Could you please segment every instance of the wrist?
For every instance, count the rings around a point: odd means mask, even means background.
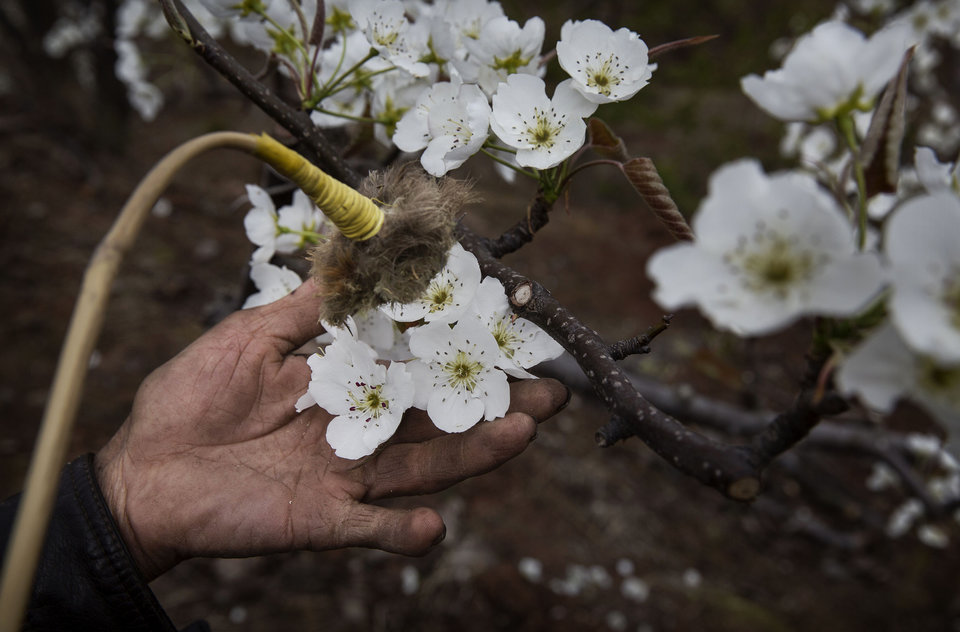
[[[130,510],[131,500],[129,496],[130,487],[127,480],[129,473],[123,448],[126,424],[95,456],[94,465],[96,478],[121,537],[138,569],[148,582],[154,579],[174,566],[176,561],[163,562],[164,557],[143,531],[135,526]]]

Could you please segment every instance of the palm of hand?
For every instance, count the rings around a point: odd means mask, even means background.
[[[432,509],[388,509],[367,503],[378,498],[436,491],[469,476],[488,471],[523,450],[536,431],[532,415],[540,420],[553,414],[567,396],[564,388],[551,380],[515,383],[511,411],[505,419],[483,424],[462,435],[443,435],[418,410],[408,414],[396,436],[385,448],[364,460],[348,461],[336,457],[324,438],[330,416],[317,406],[297,415],[293,405],[310,379],[306,358],[290,353],[320,332],[309,285],[281,302],[232,315],[146,379],[137,394],[129,419],[97,458],[100,481],[130,550],[147,577],[157,576],[183,559],[195,556],[242,556],[297,549],[324,549],[348,546],[370,546],[408,554],[424,553],[443,536],[443,520]]]

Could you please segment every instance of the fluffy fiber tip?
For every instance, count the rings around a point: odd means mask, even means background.
[[[355,242],[339,234],[314,247],[308,255],[312,263],[311,274],[317,280],[321,299],[321,319],[341,326],[347,317],[391,302],[408,303],[423,295],[432,279],[444,266],[450,248],[456,240],[454,228],[464,206],[472,200],[471,184],[449,178],[435,179],[413,165],[404,165],[381,172],[372,172],[357,190],[381,206],[385,214],[384,226],[377,235],[367,241]]]

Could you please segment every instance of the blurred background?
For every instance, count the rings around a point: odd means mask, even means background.
[[[424,558],[412,559],[365,550],[291,554],[240,560],[192,560],[151,584],[177,625],[205,617],[215,630],[492,630],[960,630],[959,545],[933,549],[910,534],[890,539],[883,528],[903,495],[870,493],[864,484],[873,463],[850,455],[798,450],[772,467],[759,500],[739,505],[677,473],[635,439],[601,451],[592,437],[607,417],[588,393],[577,393],[567,411],[542,427],[538,438],[516,462],[444,493],[416,500],[439,509],[449,528],[445,542]],[[144,38],[141,51],[165,103],[150,122],[129,108],[125,87],[115,79],[111,21],[117,1],[8,1],[0,11],[0,250],[3,358],[0,362],[0,494],[20,490],[83,268],[129,193],[154,162],[185,139],[213,130],[271,131],[276,127],[173,37]],[[628,3],[611,1],[506,2],[506,14],[519,22],[538,14],[547,22],[546,51],[554,44],[564,20],[592,18],[637,31],[651,46],[695,35],[718,34],[716,41],[661,56],[651,84],[629,103],[606,106],[601,115],[626,141],[631,155],[652,157],[681,209],[688,215],[695,209],[713,169],[740,156],[758,156],[768,170],[784,164],[777,150],[784,127],[758,110],[739,90],[739,77],[780,65],[771,53],[831,14],[836,3],[825,1],[755,3],[739,0]],[[125,419],[139,381],[241,303],[251,247],[244,234],[245,184],[263,182],[261,167],[245,157],[226,152],[198,159],[169,189],[122,266],[91,367],[69,457],[97,450]],[[506,262],[543,284],[609,341],[631,337],[660,321],[643,269],[650,252],[671,241],[619,173],[595,169],[578,183],[534,242]],[[649,355],[628,361],[630,370],[748,408],[778,410],[790,405],[803,365],[805,326],[749,344],[713,331],[693,311],[679,313]],[[533,185],[504,186],[486,162],[474,159],[455,175],[475,177],[483,198],[466,220],[483,234],[497,234],[523,216]],[[44,37],[64,15],[81,16],[93,9],[107,25],[83,47],[83,53],[51,51]],[[235,51],[251,70],[263,68],[263,57],[239,48]],[[924,427],[912,410],[902,410],[906,423]]]

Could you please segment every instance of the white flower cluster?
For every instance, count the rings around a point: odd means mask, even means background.
[[[900,179],[899,191],[867,200],[863,181],[853,177],[859,155],[850,150],[830,166],[839,139],[823,124],[830,123],[854,147],[871,123],[869,114],[857,117],[854,112],[871,109],[877,93],[895,74],[912,34],[898,22],[868,38],[841,22],[831,20],[800,39],[779,70],[743,78],[742,89],[767,112],[783,120],[819,124],[816,128],[792,129],[790,143],[803,162],[819,164],[825,183],[803,170],[766,175],[755,160],[742,160],[721,168],[711,177],[708,194],[693,221],[696,242],[673,245],[655,253],[648,262],[648,273],[656,282],[655,298],[668,310],[695,304],[717,327],[748,337],[776,332],[804,316],[844,318],[863,323],[882,319],[861,344],[838,355],[837,384],[843,393],[859,396],[868,407],[887,414],[902,397],[916,402],[960,436],[960,188],[957,164],[941,163],[931,148],[917,148],[914,168]]]
[[[559,355],[563,348],[534,324],[512,314],[502,284],[491,276],[482,280],[477,258],[457,244],[451,249],[446,266],[433,278],[424,297],[410,304],[387,304],[379,310],[349,318],[344,328],[327,327],[333,341],[323,351],[309,357],[312,376],[307,392],[296,404],[298,412],[316,403],[336,417],[327,430],[327,440],[341,458],[356,459],[370,454],[395,432],[405,411],[412,406],[425,410],[437,428],[447,432],[463,432],[482,420],[490,420],[505,415],[509,405],[508,376],[534,378],[526,369]],[[390,360],[388,367],[376,362]]]
[[[346,0],[326,2],[325,38],[319,44],[310,36],[317,7],[315,0],[200,0],[214,18],[210,25],[229,25],[233,40],[261,49],[280,61],[281,70],[293,81],[303,107],[310,112],[314,123],[325,128],[358,122],[373,124],[375,139],[410,153],[422,151],[421,162],[428,172],[438,177],[459,166],[483,148],[494,153],[495,160],[514,168],[549,169],[562,163],[585,143],[585,120],[599,105],[629,99],[648,83],[655,66],[648,63],[648,48],[636,33],[624,28],[615,31],[595,20],[566,22],[556,49],[558,63],[569,75],[549,97],[543,77],[546,60],[541,56],[546,24],[537,16],[522,24],[506,17],[499,2],[488,0],[438,0],[434,2],[390,0]],[[124,80],[146,94],[142,67],[129,37],[121,50],[125,56]],[[154,103],[143,111],[155,113],[163,96],[154,93]],[[139,7],[144,0],[127,0],[128,4]]]
[[[425,410],[436,426],[447,432],[464,432],[482,419],[491,420],[505,414],[510,403],[507,377],[534,378],[526,369],[558,356],[563,348],[534,324],[512,313],[502,284],[491,276],[482,280],[476,257],[455,243],[444,267],[431,281],[424,296],[410,304],[388,304],[377,310],[350,317],[343,328],[327,326],[326,349],[308,359],[313,374],[307,392],[295,405],[299,412],[316,403],[336,417],[327,429],[327,440],[341,458],[355,459],[366,456],[394,434],[405,411],[412,406]],[[262,188],[249,184],[246,191],[253,206],[244,219],[248,237],[258,247],[251,258],[251,277],[259,291],[246,299],[244,309],[276,301],[296,289],[302,281],[295,272],[268,262],[275,253],[294,253],[303,249],[313,235],[321,238],[330,229],[321,213],[301,192],[295,193],[292,204],[277,211],[269,195]]]

